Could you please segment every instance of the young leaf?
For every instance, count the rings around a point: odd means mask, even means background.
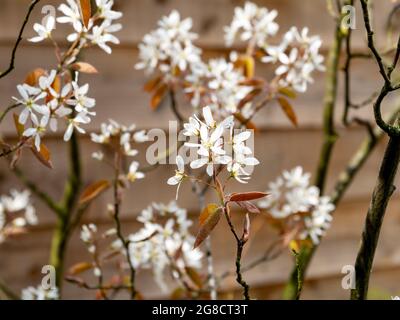
[[[244,63],[245,69],[244,67],[245,73],[246,78],[253,78],[255,73],[255,62],[253,57],[248,55],[247,55],[242,59],[244,59]]]
[[[248,201],[255,200],[266,197],[268,194],[268,193],[261,192],[255,191],[253,192],[233,193],[230,195],[229,200],[230,201],[235,202]]]
[[[248,212],[256,214],[260,213],[260,211],[257,206],[252,203],[248,201],[239,201],[235,203],[237,204],[243,209]]]
[[[38,83],[39,78],[44,75],[45,75],[46,71],[45,70],[41,68],[36,68],[38,69],[35,69],[29,73],[28,74],[24,82],[25,83],[31,86],[36,86]]]
[[[82,21],[85,27],[87,28],[89,24],[89,21],[91,17],[91,0],[80,0],[80,10]]]
[[[149,93],[156,89],[157,87],[160,83],[163,77],[159,76],[149,80],[144,86],[144,91],[149,92]]]
[[[151,108],[154,110],[156,110],[165,96],[165,95],[167,91],[167,86],[164,84],[157,89],[152,97],[151,102]]]
[[[92,200],[96,197],[101,193],[110,187],[110,185],[109,181],[105,180],[100,180],[88,186],[83,192],[80,198],[79,203],[81,205],[88,202]]]
[[[282,109],[285,113],[291,122],[296,126],[298,125],[296,115],[291,105],[288,100],[282,97],[280,97],[279,96],[278,101]]]
[[[191,267],[185,267],[185,269],[186,273],[193,283],[200,289],[203,287],[203,283],[201,275],[193,268]]]
[[[251,91],[240,101],[238,105],[238,109],[242,109],[246,104],[250,102],[263,91],[262,90],[261,88],[256,88]]]
[[[77,71],[84,73],[90,74],[94,74],[98,73],[98,70],[92,65],[86,62],[76,62],[71,66],[72,70]]]
[[[200,228],[196,237],[194,248],[197,248],[208,236],[218,223],[221,217],[221,212],[220,207],[216,204],[209,204],[203,211],[200,216],[199,219]]]
[[[250,121],[244,117],[241,113],[237,112],[233,114],[234,116],[240,123],[245,125],[247,129],[252,129],[250,130],[258,131],[258,129],[255,124],[251,121]]]
[[[35,156],[42,164],[51,169],[53,168],[53,166],[51,160],[51,154],[49,150],[45,145],[44,143],[41,143],[40,147],[40,151],[37,150],[35,146],[32,146],[31,149],[32,152]]]
[[[283,95],[284,95],[289,98],[294,99],[297,97],[296,93],[291,89],[287,87],[285,88],[281,88],[277,91],[280,93]]]
[[[85,271],[89,270],[93,268],[93,264],[91,263],[85,262],[81,262],[79,263],[74,264],[76,265],[71,266],[68,273],[71,275],[77,275]]]
[[[14,113],[13,115],[14,123],[18,136],[18,137],[22,137],[23,133],[25,130],[24,125],[19,122],[19,117],[18,115]]]

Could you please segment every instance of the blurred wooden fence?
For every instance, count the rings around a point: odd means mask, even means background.
[[[194,28],[200,35],[198,43],[210,57],[224,54],[222,27],[230,22],[234,7],[244,2],[233,0],[116,0],[117,9],[125,13],[122,22],[125,28],[119,34],[121,45],[114,47],[111,57],[99,50],[90,50],[85,56],[101,73],[83,79],[90,83],[90,94],[97,99],[97,118],[88,128],[95,132],[103,121],[112,118],[126,124],[135,123],[141,128],[166,128],[172,116],[166,105],[155,113],[149,109],[149,97],[141,90],[146,79],[142,73],[133,69],[137,59],[137,45],[143,35],[153,29],[158,19],[173,9],[178,9],[184,17],[191,16],[194,20]],[[325,74],[318,74],[308,92],[297,99],[295,106],[300,125],[298,129],[293,128],[279,109],[273,105],[260,114],[257,124],[261,129],[256,138],[255,152],[262,164],[256,170],[248,189],[265,189],[268,182],[285,169],[300,165],[311,172],[315,170],[322,140],[321,125]],[[380,144],[356,179],[336,213],[332,227],[315,256],[304,291],[304,298],[323,299],[347,298],[349,293],[341,288],[342,266],[354,263],[364,219],[384,145]],[[40,224],[27,235],[10,241],[0,246],[0,277],[17,290],[39,283],[41,267],[47,263],[52,231],[55,220],[51,212],[37,199]],[[373,294],[387,297],[400,291],[400,250],[397,245],[400,232],[399,192],[391,204],[383,227],[371,284]],[[293,25],[300,27],[309,26],[312,34],[320,34],[324,42],[323,52],[328,52],[333,33],[333,22],[326,10],[326,0],[268,0],[256,2],[279,11],[278,21],[283,32]],[[153,201],[166,202],[174,198],[175,190],[164,183],[173,170],[171,166],[162,166],[155,171],[149,173],[147,179],[136,184],[125,198],[123,210],[124,228],[126,232],[134,230],[139,226],[135,221],[136,214]],[[7,77],[0,80],[0,103],[3,108],[9,104],[11,96],[16,94],[16,85],[22,82],[28,72],[36,67],[51,67],[55,61],[52,47],[48,44],[35,45],[23,41],[16,58],[16,69]],[[60,134],[45,138],[53,156],[54,170],[47,169],[26,153],[21,165],[31,179],[41,182],[41,186],[53,196],[60,197],[67,170],[66,156],[67,145],[60,140]],[[275,261],[258,267],[246,276],[257,298],[279,298],[284,283],[292,266],[289,251]],[[0,68],[6,68],[12,47],[29,4],[29,0],[2,0],[2,10],[0,14]],[[332,188],[337,177],[365,136],[365,130],[361,128],[343,129],[340,122],[340,108],[336,115],[341,137],[335,148],[335,153],[329,173],[328,191]],[[381,87],[381,81],[374,63],[359,59],[354,66],[353,87],[355,99],[360,101]],[[212,240],[215,253],[215,263],[218,273],[232,268],[234,243],[225,225],[221,224],[214,234]],[[81,138],[81,148],[83,155],[83,172],[86,184],[110,174],[102,165],[91,160],[90,153],[98,148],[86,136]],[[274,238],[274,232],[265,226],[262,218],[256,216],[252,223],[255,233],[244,260],[250,261],[265,251],[266,243]],[[106,196],[100,198],[87,215],[84,221],[94,221],[105,228],[111,226],[104,207],[110,199]],[[71,241],[67,256],[67,266],[89,258],[76,232]],[[0,192],[6,192],[11,188],[23,188],[2,161],[0,169],[1,179]],[[146,272],[139,276],[138,286],[146,298],[161,296]],[[379,9],[374,16],[377,30],[382,34],[385,19],[392,5],[390,1],[378,1]],[[179,203],[195,217],[198,213],[195,199],[190,192],[182,192]],[[33,36],[32,23],[42,19],[40,9],[44,4],[58,5],[60,1],[43,0],[34,13],[24,36]],[[89,298],[94,295],[66,284],[65,298]],[[358,15],[355,48],[365,50],[362,20]],[[0,129],[2,135],[10,139],[14,137],[13,123],[9,121],[3,123]],[[237,287],[233,278],[226,281],[224,288],[228,293]],[[62,40],[67,32],[64,26],[59,26],[54,34]],[[358,112],[365,117],[371,117],[370,107]],[[261,64],[258,70],[261,75],[271,71]],[[385,109],[392,108],[389,102]]]

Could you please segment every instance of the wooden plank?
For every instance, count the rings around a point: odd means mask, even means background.
[[[321,133],[314,130],[287,131],[269,131],[257,134],[255,148],[255,155],[262,162],[255,169],[251,182],[246,186],[233,181],[229,186],[229,191],[250,190],[265,190],[268,183],[276,178],[282,171],[300,165],[308,171],[313,172],[316,166],[321,142]],[[57,139],[46,139],[45,141],[51,151],[54,170],[49,169],[38,162],[28,150],[24,150],[20,165],[29,178],[40,183],[40,187],[56,199],[60,199],[67,174],[68,165],[66,161],[68,145]],[[148,173],[146,179],[138,181],[128,190],[124,199],[122,214],[128,216],[134,216],[153,201],[162,202],[167,202],[175,198],[175,188],[166,184],[167,179],[174,173],[175,165],[162,165]],[[369,199],[372,190],[376,179],[378,167],[384,150],[384,142],[377,148],[357,177],[346,195],[346,199],[350,201],[357,199]],[[339,140],[335,150],[329,175],[327,191],[332,189],[339,173],[345,166],[366,133],[362,130],[351,130],[345,138]],[[81,143],[84,186],[98,180],[111,177],[112,173],[107,166],[91,158],[91,153],[99,149],[99,146],[83,138]],[[11,188],[23,188],[4,161],[0,164],[0,172],[2,176],[1,192],[5,193]],[[191,192],[191,188],[183,186],[180,193],[179,203],[190,211],[198,210],[196,200]],[[111,201],[111,193],[107,192],[95,201],[90,211],[100,218],[105,217],[106,204]],[[35,200],[41,222],[45,224],[54,222],[53,216],[45,206],[39,200]],[[143,145],[139,150],[140,160],[143,166],[147,166],[144,157],[148,145]]]
[[[116,9],[125,13],[121,21],[125,28],[119,33],[119,37],[123,43],[137,44],[142,38],[144,34],[155,28],[157,22],[161,16],[169,14],[174,8],[181,12],[182,17],[193,17],[194,31],[200,34],[198,45],[209,47],[223,47],[222,39],[224,26],[229,24],[232,18],[235,6],[243,6],[244,1],[216,0],[195,0],[190,2],[183,0],[169,0],[165,1],[153,0],[132,0],[128,1],[116,0]],[[308,26],[313,34],[319,33],[325,42],[330,43],[333,27],[333,19],[328,14],[325,1],[306,0],[302,1],[288,0],[258,0],[254,2],[271,10],[276,9],[279,13],[277,21],[280,25],[280,34],[286,31],[292,26],[303,27]],[[0,19],[0,40],[5,41],[13,41],[16,37],[29,4],[29,0],[2,0],[2,19]],[[34,11],[27,29],[26,37],[31,37],[34,33],[31,26],[36,22],[40,22],[44,16],[40,12],[45,5],[50,5],[56,8],[60,4],[60,0],[47,0],[41,2]],[[377,31],[380,36],[384,29],[386,18],[393,4],[384,1],[374,13]],[[55,35],[56,39],[63,39],[70,29],[63,26],[58,26]],[[354,43],[356,47],[362,46],[364,39],[363,34],[357,31]],[[357,30],[364,31],[359,8],[357,8]]]
[[[318,294],[324,293],[319,298],[345,298],[341,288],[342,267],[354,263],[363,223],[364,216],[368,203],[364,201],[344,204],[339,208],[332,226],[317,253],[310,268],[309,277],[310,281],[304,290],[305,298],[318,298]],[[40,229],[16,240],[7,242],[0,247],[0,275],[14,288],[19,289],[29,284],[35,284],[39,282],[41,268],[47,261],[51,235],[49,229]],[[384,273],[385,270],[400,270],[400,250],[393,238],[400,232],[400,221],[398,211],[400,200],[391,202],[383,228],[374,266],[374,270]],[[246,279],[252,287],[281,286],[284,282],[291,267],[291,255],[288,250],[278,259],[257,267],[245,275]],[[213,232],[212,241],[213,245],[215,264],[217,274],[233,269],[234,253],[234,241],[224,221]],[[265,226],[263,217],[252,217],[252,240],[249,244],[243,259],[244,264],[248,263],[264,252],[267,244],[274,240],[275,234],[269,227]],[[67,267],[79,261],[86,261],[89,257],[76,233],[71,242],[67,256]],[[164,297],[156,288],[148,273],[140,272],[138,276],[138,286],[146,298]],[[381,281],[374,271],[371,287],[389,291],[400,290],[399,283],[394,281],[390,284]],[[68,284],[65,289],[66,298],[88,298],[93,296],[89,293]],[[237,286],[233,278],[229,278],[222,284],[225,291],[235,290]],[[136,223],[123,222],[125,232],[136,230],[140,226]],[[234,214],[234,222],[239,226],[243,218],[241,214]],[[109,222],[99,225],[102,230],[111,226]],[[333,279],[327,289],[323,285],[327,280]],[[106,268],[106,273],[110,274],[112,268]]]
[[[86,128],[91,131],[98,130],[100,123],[110,118],[125,122],[130,121],[135,122],[142,128],[168,128],[168,121],[174,119],[167,99],[158,112],[152,112],[149,106],[150,96],[142,90],[146,78],[142,72],[134,70],[133,66],[137,60],[137,52],[132,48],[119,48],[114,50],[113,56],[109,56],[99,50],[89,50],[82,60],[89,61],[99,70],[100,75],[82,76],[82,82],[90,83],[90,96],[97,99],[97,116]],[[0,81],[1,110],[12,103],[11,97],[17,95],[16,86],[23,82],[29,72],[37,67],[52,68],[55,64],[53,49],[34,46],[27,46],[18,51],[16,69],[7,77],[7,81]],[[314,84],[310,85],[308,92],[301,95],[292,103],[299,118],[299,126],[303,128],[320,128],[322,120],[325,74],[317,72]],[[378,72],[371,72],[372,62],[360,60],[354,66],[354,72],[353,82],[354,102],[363,101],[379,89],[381,81]],[[256,117],[255,122],[260,129],[267,128],[288,130],[294,128],[285,116],[277,104],[273,103],[268,106]],[[3,135],[15,135],[15,130],[10,116],[1,124],[0,131]],[[190,115],[193,110],[186,99],[179,97],[179,108],[183,114]],[[260,63],[257,74],[267,78],[271,76],[273,71],[266,65]],[[372,107],[367,107],[353,113],[359,117],[372,118]],[[0,60],[5,61],[9,54],[10,46],[0,47]],[[395,100],[395,94],[385,102],[384,112],[389,112]],[[339,125],[341,120],[342,99],[339,98],[338,112],[336,114],[336,121]],[[207,53],[212,56],[221,55],[214,52]],[[341,90],[338,97],[342,96]]]

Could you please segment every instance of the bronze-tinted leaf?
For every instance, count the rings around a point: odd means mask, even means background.
[[[152,97],[151,102],[151,107],[154,111],[155,110],[157,109],[164,98],[166,94],[167,90],[167,85],[164,84],[157,89]]]
[[[246,78],[253,78],[255,73],[255,61],[253,57],[248,55],[247,55],[243,58],[244,60],[244,64],[245,68],[244,69]]]
[[[190,267],[185,267],[185,269],[186,273],[193,283],[200,289],[203,287],[203,281],[201,276],[194,268]]]
[[[149,80],[149,81],[145,83],[144,87],[144,91],[149,92],[149,93],[156,89],[160,83],[162,79],[162,77],[160,76],[154,78]]]
[[[256,214],[260,213],[260,211],[257,206],[252,203],[248,201],[239,201],[235,203],[237,204],[243,209],[248,212]]]
[[[282,109],[285,113],[291,122],[296,126],[298,125],[297,121],[297,117],[289,101],[286,99],[282,97],[280,97],[279,96],[278,101]]]
[[[89,24],[89,21],[91,17],[91,0],[80,0],[80,10],[82,21],[85,27],[87,28]]]
[[[238,109],[242,109],[246,104],[250,102],[263,91],[262,90],[261,88],[256,88],[251,91],[240,101],[238,105]]]
[[[51,169],[53,168],[53,166],[51,160],[51,154],[49,150],[43,142],[40,145],[40,151],[37,150],[35,146],[31,146],[31,150],[32,152],[35,156],[42,164]]]
[[[88,202],[92,200],[96,197],[101,193],[110,187],[110,185],[109,181],[105,180],[100,180],[88,186],[83,192],[80,198],[79,203],[81,205]]]
[[[93,268],[93,264],[88,262],[79,262],[70,267],[68,273],[71,275],[77,275],[85,271],[89,270]]]
[[[36,68],[38,69],[35,69],[29,73],[28,74],[24,82],[25,83],[31,86],[36,86],[38,83],[39,78],[44,75],[45,75],[46,71],[45,70],[41,68]]]
[[[19,117],[18,115],[14,113],[13,115],[14,123],[18,136],[18,137],[22,137],[24,130],[25,130],[24,125],[19,122]]]
[[[194,248],[196,248],[208,237],[211,232],[219,222],[221,216],[221,212],[220,207],[216,204],[209,204],[203,211],[200,216],[199,219],[200,228],[196,237]]]
[[[241,113],[237,112],[235,114],[234,112],[234,117],[243,125],[245,125],[247,129],[252,129],[250,130],[258,131],[258,129],[255,124],[251,121],[245,118]]]
[[[90,74],[94,74],[98,73],[98,71],[94,66],[89,63],[85,62],[76,62],[71,66],[72,70],[78,71],[84,73]]]
[[[286,87],[287,88],[279,88],[278,92],[292,99],[295,99],[297,96],[296,92],[294,91],[290,88]]]
[[[265,197],[269,194],[268,193],[255,191],[253,192],[233,193],[230,195],[229,200],[235,202],[248,201],[260,199]]]

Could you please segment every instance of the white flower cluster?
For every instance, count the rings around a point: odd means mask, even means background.
[[[308,36],[309,28],[303,28],[300,32],[296,27],[292,27],[284,36],[282,42],[277,46],[269,46],[265,48],[267,55],[260,59],[266,63],[277,63],[281,65],[275,70],[275,74],[279,77],[279,84],[284,87],[291,87],[299,92],[305,92],[309,83],[313,82],[312,74],[315,70],[324,71],[324,57],[319,53],[322,42],[319,36]]]
[[[267,210],[270,215],[276,219],[281,219],[294,218],[295,220],[303,223],[302,229],[299,233],[300,239],[310,238],[314,244],[318,244],[320,238],[330,226],[332,219],[331,213],[335,210],[335,206],[331,202],[330,198],[325,196],[320,197],[320,192],[318,188],[314,186],[310,186],[310,173],[304,173],[302,167],[297,167],[290,171],[284,171],[282,175],[276,179],[276,181],[270,183],[267,192],[270,195],[258,203],[259,207]]]
[[[168,15],[164,17],[159,21],[157,29],[144,36],[142,43],[139,46],[140,53],[139,54],[140,62],[135,65],[136,69],[143,69],[148,73],[153,73],[157,68],[165,75],[173,76],[180,72],[186,71],[189,65],[198,63],[200,59],[201,50],[193,45],[193,40],[197,38],[197,35],[191,31],[192,25],[192,19],[188,18],[181,20],[180,14],[175,10]]]
[[[19,123],[25,126],[23,137],[32,138],[35,146],[38,151],[40,150],[41,138],[46,132],[49,127],[51,131],[56,132],[58,128],[58,121],[62,120],[67,123],[67,128],[64,135],[64,140],[67,141],[71,138],[74,129],[82,133],[86,131],[80,125],[91,123],[91,117],[97,114],[92,110],[95,106],[95,99],[87,97],[89,88],[88,84],[81,86],[75,81],[65,84],[58,92],[53,87],[55,83],[61,81],[55,69],[49,72],[45,72],[39,77],[37,86],[31,86],[25,83],[17,86],[20,97],[12,97],[16,102],[24,107],[18,118]],[[71,118],[68,117],[75,111],[75,115]]]
[[[189,118],[189,123],[184,123],[184,136],[200,139],[197,143],[187,142],[184,145],[190,148],[196,148],[199,158],[192,161],[189,166],[193,169],[197,169],[206,166],[206,171],[209,176],[213,176],[216,165],[226,165],[226,168],[231,177],[242,183],[247,183],[251,174],[246,171],[244,167],[258,165],[259,161],[252,156],[252,151],[245,143],[251,136],[251,131],[247,130],[236,134],[234,127],[234,120],[232,115],[218,123],[214,120],[211,110],[208,106],[203,109],[203,114],[204,122],[195,115]],[[184,169],[184,159],[179,155],[176,160],[178,168],[175,176],[170,178],[167,183],[171,185],[180,185],[186,176]]]
[[[201,260],[204,254],[198,249],[193,249],[195,239],[188,229],[193,223],[188,219],[186,210],[178,207],[174,201],[166,205],[158,203],[154,203],[143,211],[140,215],[137,220],[144,224],[143,228],[128,237],[130,243],[129,247],[132,265],[136,268],[152,269],[156,282],[163,290],[167,290],[165,279],[165,273],[169,266],[171,271],[178,267],[184,273],[186,267],[196,268],[197,269],[201,267]],[[113,243],[115,248],[121,248],[121,244],[119,240]],[[173,275],[177,276],[174,271]]]
[[[193,107],[198,108],[201,106],[208,105],[215,111],[220,113],[220,116],[225,116],[233,114],[238,111],[237,108],[239,103],[252,89],[251,87],[242,85],[245,79],[242,69],[235,68],[234,61],[227,60],[222,58],[208,60],[208,64],[199,64],[192,66],[192,72],[186,76],[186,86],[185,91],[191,98],[191,103]]]
[[[101,123],[100,134],[92,133],[91,136],[92,141],[99,144],[108,145],[112,145],[116,142],[117,147],[122,150],[123,155],[130,157],[136,156],[138,154],[138,150],[132,148],[132,143],[143,143],[149,141],[148,137],[145,130],[136,130],[136,125],[134,124],[127,126],[122,125],[111,119],[110,118],[108,123]],[[129,172],[126,177],[129,181],[134,182],[135,180],[144,178],[144,174],[138,171],[139,165],[138,161],[133,161],[129,168]],[[100,151],[92,153],[92,157],[100,161],[104,159],[104,154]]]
[[[279,29],[279,25],[274,21],[278,14],[276,10],[269,11],[267,8],[260,8],[255,4],[250,2],[246,2],[243,8],[239,7],[235,7],[234,17],[230,26],[226,26],[224,30],[225,32],[225,41],[228,46],[232,45],[236,38],[239,37],[241,41],[249,41],[260,47],[264,47],[267,43],[267,39],[272,36],[276,35]]]
[[[31,286],[26,288],[22,290],[21,299],[24,300],[58,300],[59,298],[59,292],[58,288],[55,288],[45,289],[40,285],[36,287],[36,288]]]
[[[0,201],[0,243],[2,243],[8,235],[16,234],[23,230],[26,226],[31,225],[36,225],[38,222],[35,209],[31,203],[30,192],[26,190],[22,192],[18,192],[17,190],[11,190],[10,195],[5,195],[1,196]]]
[[[67,4],[64,3],[60,5],[58,9],[64,16],[61,16],[56,19],[52,16],[48,16],[43,26],[37,23],[33,26],[38,35],[30,39],[31,42],[39,42],[48,39],[52,39],[52,32],[55,28],[56,21],[62,24],[66,23],[72,25],[74,32],[67,37],[67,40],[71,42],[80,41],[75,47],[80,48],[91,45],[97,45],[102,49],[109,54],[111,54],[112,50],[108,43],[120,44],[118,38],[112,34],[122,29],[122,24],[114,24],[114,21],[122,17],[122,13],[112,10],[114,4],[114,0],[96,0],[96,4],[97,10],[90,19],[87,27],[83,26],[79,5],[75,0],[66,0]]]

